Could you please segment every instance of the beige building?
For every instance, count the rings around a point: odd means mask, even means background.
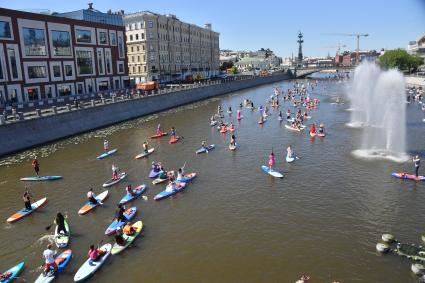
[[[182,80],[189,76],[195,77],[208,78],[219,74],[219,33],[212,31],[211,24],[206,24],[204,28],[199,27],[195,25],[182,22],[174,15],[161,15],[147,11],[124,15],[124,20],[126,31],[126,37],[129,72],[129,76],[136,84],[154,80],[161,82],[167,82],[177,80]]]

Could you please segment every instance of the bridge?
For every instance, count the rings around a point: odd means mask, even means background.
[[[295,78],[304,78],[307,76],[317,72],[329,70],[342,71],[349,71],[355,68],[353,67],[355,66],[349,66],[351,67],[345,66],[319,66],[321,67],[301,68],[290,68],[290,72],[292,73]]]

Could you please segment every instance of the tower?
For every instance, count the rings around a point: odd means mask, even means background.
[[[303,57],[302,50],[302,43],[304,42],[303,39],[303,35],[300,31],[298,35],[298,39],[297,43],[299,44],[298,59],[298,65],[301,66],[302,64]]]

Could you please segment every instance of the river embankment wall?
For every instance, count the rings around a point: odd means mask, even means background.
[[[33,147],[114,124],[191,103],[222,95],[240,90],[273,83],[292,78],[291,73],[279,73],[264,77],[255,77],[248,79],[237,80],[222,82],[212,82],[211,84],[200,86],[194,86],[190,88],[177,91],[157,94],[148,96],[136,97],[101,105],[93,104],[93,107],[84,107],[84,109],[78,109],[69,111],[6,124],[0,126],[0,156],[11,154]]]

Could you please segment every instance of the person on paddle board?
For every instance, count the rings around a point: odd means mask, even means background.
[[[29,192],[27,188],[26,189],[26,190],[23,195],[23,199],[25,207],[28,210],[32,210],[31,201],[31,196],[32,196],[30,192]]]
[[[419,155],[417,155],[411,160],[414,162],[415,168],[415,174],[417,178],[419,175],[420,161]]]
[[[293,153],[291,145],[290,144],[287,148],[287,157],[292,158],[293,157]]]
[[[40,165],[37,159],[37,156],[35,156],[32,162],[32,165],[37,176],[39,176]]]
[[[260,117],[259,124],[263,124],[264,122],[264,117],[262,114]]]
[[[52,250],[52,244],[48,244],[47,247],[47,249],[43,251],[43,258],[45,262],[44,265],[44,273],[47,274],[48,274],[51,268],[53,269],[53,273],[57,271],[58,267],[55,261],[55,256],[57,252],[54,250]]]
[[[172,127],[171,128],[171,138],[172,140],[176,139],[176,131],[174,126]]]
[[[129,223],[131,222],[127,222],[123,227],[123,233],[129,236],[134,234],[136,231],[136,229]]]
[[[145,154],[149,153],[148,152],[149,146],[146,140],[143,144],[143,149]]]
[[[269,162],[268,160],[269,170],[272,171],[272,169],[275,164],[275,157],[273,151],[272,151],[269,156]]]
[[[183,181],[185,177],[184,176],[184,170],[183,168],[179,168],[177,174],[177,181]]]
[[[102,250],[94,247],[93,243],[91,246],[90,244],[90,248],[88,252],[89,262],[91,265],[102,257],[105,253],[106,252]]]
[[[232,135],[230,141],[230,146],[236,146],[235,135]]]
[[[112,170],[112,180],[117,180],[118,178],[118,167],[114,164],[113,163],[111,168]]]
[[[58,212],[55,219],[54,220],[54,224],[58,225],[58,232],[65,235],[67,234],[67,231],[65,227],[65,219],[63,215],[59,212]]]
[[[118,209],[116,212],[116,217],[115,217],[118,222],[124,222],[128,219],[124,216],[125,210],[125,206],[123,204],[119,204],[117,205]]]
[[[232,107],[230,106],[229,105],[228,112],[232,112]]]
[[[319,126],[319,132],[320,134],[324,134],[324,125],[322,122]]]
[[[201,149],[204,149],[208,154],[208,149],[206,145],[206,141],[202,141],[201,145]]]
[[[316,128],[315,123],[313,123],[311,128],[310,133],[315,134],[316,132]]]
[[[129,184],[126,186],[126,190],[127,194],[132,195],[130,196],[135,196],[135,194],[132,188],[131,184]]]
[[[90,203],[94,205],[101,204],[99,205],[103,205],[103,203],[97,199],[96,200],[96,196],[94,192],[93,193],[93,188],[90,188],[87,194],[87,197]]]
[[[291,113],[290,109],[288,109],[286,115],[287,113],[287,119],[290,120],[291,118]]]
[[[240,120],[241,118],[241,112],[238,108],[237,113],[237,119]]]
[[[103,148],[105,152],[108,152],[109,150],[109,144],[108,140],[105,139],[103,143]]]
[[[159,123],[157,126],[156,133],[157,135],[161,135],[162,133],[161,126]]]
[[[124,238],[123,239],[123,234],[121,226],[120,228],[119,226],[116,230],[115,236],[114,237],[116,244],[120,246],[124,246],[126,242]]]

